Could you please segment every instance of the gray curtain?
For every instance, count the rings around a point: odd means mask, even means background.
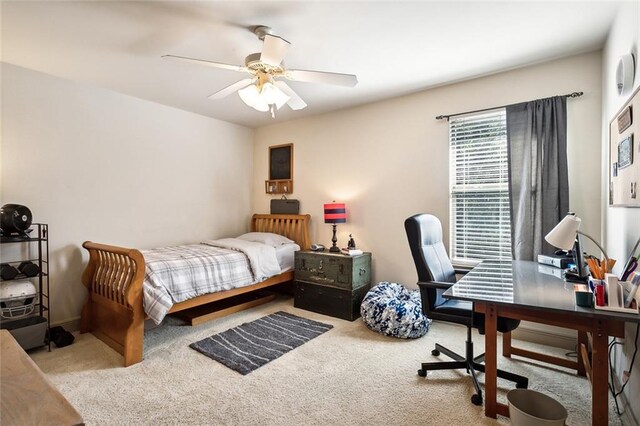
[[[506,108],[509,167],[509,184],[511,207],[512,256],[517,260],[536,260],[539,253],[551,254],[555,249],[544,240],[544,236],[565,216],[569,209],[566,139],[566,97],[560,96],[513,105]]]

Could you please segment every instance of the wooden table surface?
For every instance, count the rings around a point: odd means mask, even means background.
[[[46,377],[7,330],[0,330],[0,422],[3,426],[20,425],[84,425],[82,417]]]

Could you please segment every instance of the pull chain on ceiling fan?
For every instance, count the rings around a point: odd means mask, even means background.
[[[273,35],[270,28],[265,26],[257,26],[253,31],[263,43],[262,52],[248,55],[245,59],[245,65],[241,66],[173,55],[164,55],[163,58],[192,63],[218,68],[249,73],[251,77],[236,82],[210,95],[208,99],[221,99],[237,91],[244,103],[258,111],[269,112],[275,118],[275,111],[286,104],[293,110],[304,109],[307,105],[282,78],[294,81],[328,84],[349,87],[353,87],[358,83],[356,75],[317,71],[286,69],[283,62],[289,47],[290,43],[281,37]]]

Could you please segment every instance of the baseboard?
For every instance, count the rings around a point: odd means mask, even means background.
[[[577,336],[572,336],[554,333],[549,331],[526,327],[522,325],[512,332],[513,339],[521,340],[539,344],[551,346],[566,349],[572,351],[576,350]]]
[[[71,319],[57,322],[51,324],[51,326],[62,326],[66,330],[71,332],[75,332],[80,330],[80,317]],[[157,327],[152,320],[145,320],[145,331],[147,331]]]
[[[61,326],[66,330],[72,332],[79,331],[80,327],[80,318],[79,317],[55,323],[51,324],[52,328],[54,326]]]

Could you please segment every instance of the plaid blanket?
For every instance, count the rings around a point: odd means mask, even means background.
[[[159,324],[174,304],[201,295],[250,285],[255,281],[252,273],[247,255],[239,251],[221,248],[203,244],[190,245],[152,249],[142,251],[146,264],[146,272],[143,287],[143,300],[144,310],[155,323]]]

